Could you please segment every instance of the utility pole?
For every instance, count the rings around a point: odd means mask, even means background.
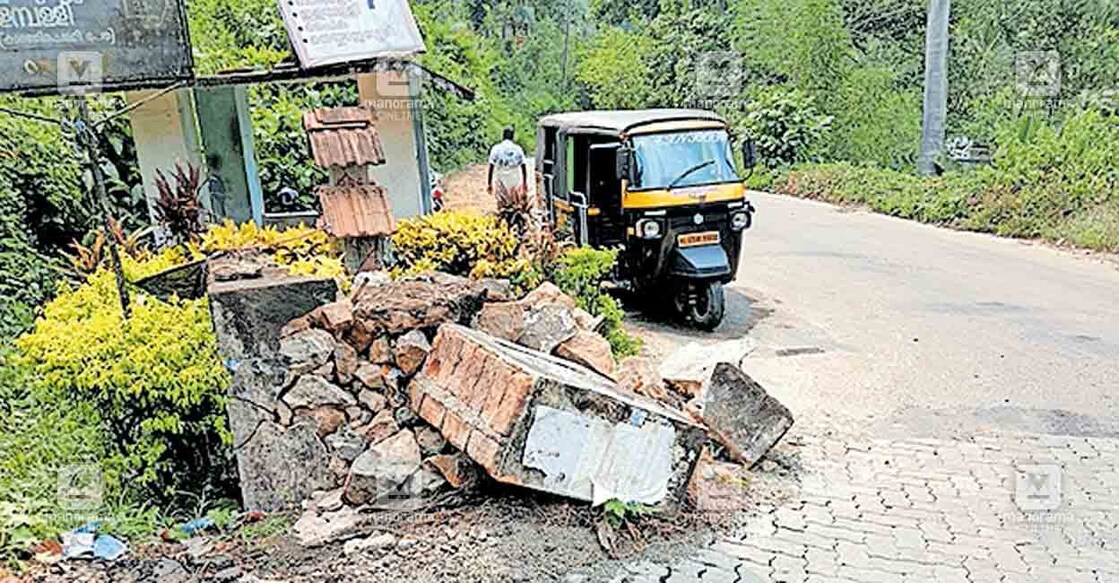
[[[570,41],[570,32],[572,16],[572,4],[570,0],[564,2],[565,9],[564,42],[562,54],[561,77],[561,87],[566,94],[568,88],[568,61]]]
[[[950,0],[929,0],[926,40],[924,106],[920,155],[918,166],[919,173],[924,176],[933,175],[936,171],[935,165],[937,159],[944,149],[947,102],[947,67],[949,31]]]
[[[76,136],[79,145],[85,150],[94,184],[94,192],[103,215],[103,226],[110,256],[110,267],[114,272],[123,316],[126,321],[130,316],[130,303],[123,272],[119,249],[111,223],[111,205],[109,204],[104,174],[100,165],[100,146],[98,136],[98,130],[93,123],[90,116],[87,99],[84,95],[78,95],[77,100],[77,119],[75,124]]]

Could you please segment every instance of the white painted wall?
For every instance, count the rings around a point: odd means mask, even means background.
[[[420,215],[423,211],[422,200],[424,193],[419,160],[419,146],[415,130],[414,105],[419,101],[411,97],[418,94],[419,80],[410,78],[406,72],[378,72],[358,75],[359,97],[364,102],[372,102],[377,115],[377,127],[385,152],[386,164],[371,169],[373,181],[387,189],[394,215],[399,219]]]
[[[191,92],[187,89],[180,89],[161,96],[129,112],[128,116],[133,132],[145,195],[149,202],[149,211],[153,224],[156,224],[152,201],[159,197],[156,186],[156,172],[162,170],[166,174],[172,173],[176,163],[201,165],[200,143],[195,120]],[[134,103],[153,95],[153,91],[126,92],[127,103]]]

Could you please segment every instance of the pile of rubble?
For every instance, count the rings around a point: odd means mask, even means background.
[[[668,382],[647,361],[633,360],[616,367],[607,342],[597,331],[601,323],[549,283],[517,300],[504,281],[471,281],[440,273],[392,282],[374,277],[362,282],[350,298],[326,302],[287,322],[263,308],[271,301],[294,295],[324,297],[319,282],[239,283],[235,288],[211,290],[220,346],[235,374],[229,407],[245,501],[248,508],[270,510],[310,500],[310,510],[296,527],[312,545],[356,527],[367,508],[418,508],[446,493],[476,485],[483,473],[497,481],[600,504],[608,500],[672,505],[683,499],[691,481],[709,479],[719,472],[706,444],[711,437],[736,461],[752,465],[783,436],[792,422],[789,412],[733,365],[689,362],[668,372]]]

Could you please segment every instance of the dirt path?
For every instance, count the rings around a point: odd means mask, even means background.
[[[447,175],[443,180],[445,196],[445,208],[449,210],[458,210],[475,209],[485,213],[496,213],[496,199],[487,192],[488,172],[488,164],[481,164],[472,165],[460,171]],[[536,188],[533,168],[534,164],[530,158],[528,174],[528,187],[530,196],[535,196]]]

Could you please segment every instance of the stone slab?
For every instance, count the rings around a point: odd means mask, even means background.
[[[719,363],[714,368],[704,388],[703,418],[713,436],[727,448],[729,454],[739,461],[752,466],[758,462],[785,434],[793,424],[793,416],[786,407],[770,395],[756,382],[735,366],[727,363]]]

